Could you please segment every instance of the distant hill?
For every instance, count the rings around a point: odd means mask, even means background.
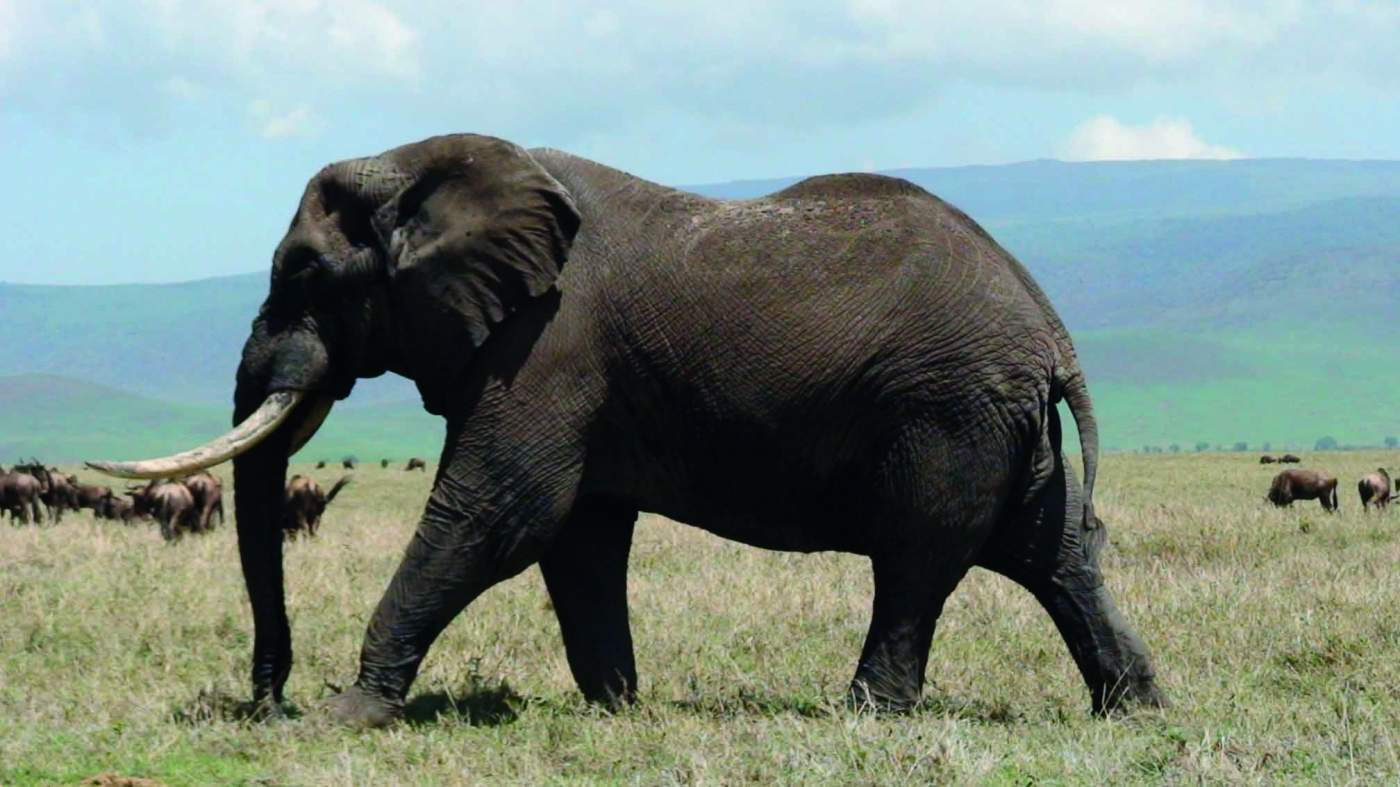
[[[900,170],[890,173],[908,178],[968,212],[1032,270],[1073,332],[1099,405],[1106,446],[1288,443],[1305,446],[1327,434],[1344,443],[1375,444],[1400,429],[1400,243],[1400,161],[1243,160],[1068,163],[1047,160],[1000,166]],[[0,348],[0,453],[28,445],[62,459],[129,452],[137,445],[71,415],[77,408],[156,419],[147,433],[152,449],[165,450],[225,425],[239,350],[266,288],[266,272],[170,285],[59,287],[0,284],[0,314],[16,340]],[[440,422],[420,413],[412,384],[388,375],[360,383],[308,451],[395,451],[442,432]],[[797,178],[692,186],[713,197],[744,198],[770,193]],[[30,395],[4,399],[16,379],[29,379]],[[44,379],[51,395],[31,393]],[[53,421],[57,401],[67,415]]]
[[[163,454],[200,444],[228,429],[231,408],[162,401],[83,381],[52,375],[0,376],[0,464],[8,465],[32,455],[49,462],[104,458],[129,459]],[[389,458],[401,462],[411,455],[435,459],[441,447],[444,431],[441,420],[424,414],[416,401],[354,406],[338,405],[322,430],[300,453],[301,458],[338,461],[345,455],[357,455],[363,462]]]

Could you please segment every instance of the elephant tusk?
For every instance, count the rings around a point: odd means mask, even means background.
[[[317,432],[331,410],[335,400],[332,396],[322,395],[310,401],[306,407],[305,417],[301,421],[293,435],[288,453],[289,457],[301,450]]]
[[[105,474],[123,478],[142,479],[166,478],[187,474],[219,464],[251,449],[274,432],[306,396],[302,391],[279,391],[269,395],[257,410],[228,433],[202,446],[164,458],[128,462],[106,461],[85,462],[87,466]]]

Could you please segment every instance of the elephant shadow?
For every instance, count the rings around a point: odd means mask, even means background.
[[[495,727],[514,723],[531,701],[517,693],[503,681],[493,684],[474,682],[458,691],[433,691],[414,696],[404,707],[404,722],[415,727],[453,721],[476,727]]]

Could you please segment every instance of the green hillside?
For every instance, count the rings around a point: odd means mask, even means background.
[[[1400,344],[1392,335],[1400,320],[1400,162],[1250,160],[1072,163],[1040,161],[1012,165],[896,171],[969,212],[1030,268],[1072,329],[1101,411],[1104,443],[1111,448],[1249,442],[1310,446],[1321,435],[1364,446],[1400,432]],[[224,426],[239,350],[266,288],[266,273],[167,285],[59,287],[0,284],[0,315],[21,341],[0,344],[0,376],[45,375],[48,396],[0,394],[0,461],[20,445],[63,459],[176,447]],[[416,392],[409,382],[390,376],[360,383],[309,450],[327,454],[429,453],[420,440],[436,448],[442,427],[418,409]],[[796,179],[705,185],[694,189],[714,196],[748,197],[776,190]],[[145,426],[137,438],[111,426],[113,414]]]
[[[231,408],[170,403],[64,377],[45,375],[0,376],[0,463],[8,464],[33,455],[51,463],[103,458],[130,459],[165,454],[199,444],[229,429]],[[401,460],[412,455],[434,459],[441,447],[443,431],[442,421],[423,412],[416,401],[336,407],[321,430],[299,455],[302,460],[335,459],[354,454],[366,462],[386,458]]]

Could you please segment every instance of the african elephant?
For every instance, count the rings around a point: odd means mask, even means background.
[[[1358,491],[1363,507],[1363,511],[1368,511],[1373,504],[1377,509],[1384,510],[1388,505],[1392,496],[1392,480],[1385,468],[1378,468],[1375,472],[1367,475],[1358,481]]]
[[[213,516],[217,512],[221,526],[225,520],[222,502],[222,483],[218,478],[207,472],[199,472],[183,478],[182,482],[191,493],[196,513],[194,529],[198,532],[206,532],[213,529]]]
[[[1273,480],[1266,498],[1270,502],[1279,507],[1291,506],[1295,500],[1308,500],[1317,499],[1325,511],[1332,513],[1338,509],[1337,486],[1337,479],[1316,471],[1296,469],[1290,469],[1278,473]]]
[[[964,213],[905,180],[868,174],[815,176],[759,200],[720,201],[661,186],[572,155],[474,135],[451,135],[328,166],[312,178],[273,260],[269,294],[252,326],[236,378],[233,432],[172,458],[93,466],[127,478],[172,475],[233,458],[239,551],[254,616],[253,693],[266,713],[278,713],[293,656],[282,579],[281,499],[288,462],[358,379],[393,371],[415,381],[426,409],[448,423],[441,464],[418,529],[367,628],[357,682],[330,702],[331,713],[350,725],[386,725],[398,717],[427,650],[447,624],[483,591],[538,562],[560,624],[568,663],[585,697],[610,704],[632,700],[637,684],[625,591],[628,555],[638,511],[656,512],[749,545],[791,551],[841,550],[870,557],[874,580],[873,615],[848,696],[896,710],[919,701],[934,627],[947,597],[974,565],[1001,572],[1029,590],[1055,621],[1089,689],[1094,712],[1163,701],[1146,648],[1118,612],[1098,566],[1107,531],[1093,509],[1099,440],[1088,389],[1067,330],[1026,269]],[[1062,454],[1061,400],[1077,422],[1083,448],[1083,485]]]
[[[295,475],[288,481],[285,491],[283,510],[283,538],[293,538],[300,534],[310,537],[316,535],[322,515],[327,507],[335,498],[351,481],[350,475],[343,477],[333,485],[329,492],[325,492],[313,478]]]
[[[426,473],[426,463],[422,458],[414,457],[409,459],[404,469],[408,471],[418,470]]]
[[[132,515],[138,517],[151,516],[158,522],[162,538],[169,542],[179,541],[185,533],[198,530],[198,511],[195,506],[193,495],[185,485],[177,481],[165,480],[155,480],[145,487],[128,490],[127,495],[132,498]]]

